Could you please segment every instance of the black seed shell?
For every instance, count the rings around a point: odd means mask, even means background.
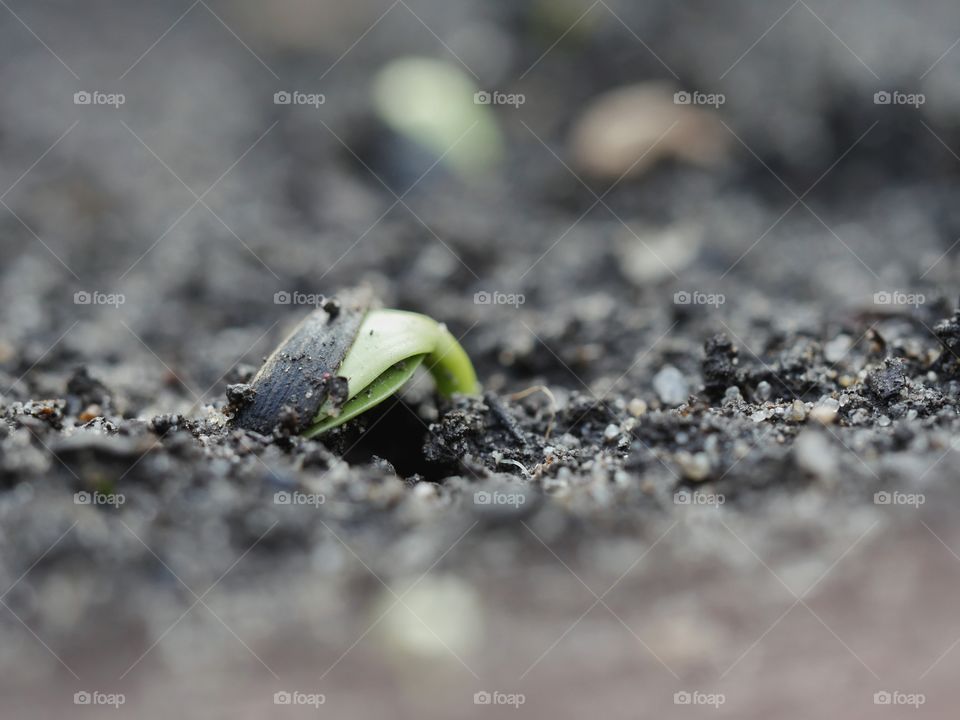
[[[343,394],[335,375],[356,336],[360,325],[370,306],[371,294],[365,287],[344,292],[338,296],[336,306],[329,302],[306,317],[269,357],[251,382],[254,393],[249,401],[238,408],[233,420],[237,427],[268,434],[284,419],[296,418],[296,432],[302,431],[309,425],[332,390],[338,395]],[[334,313],[326,306],[337,307]]]

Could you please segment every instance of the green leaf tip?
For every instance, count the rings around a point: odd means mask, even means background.
[[[417,368],[422,365],[432,374],[440,396],[449,397],[455,394],[478,395],[480,388],[474,369],[466,352],[444,325],[425,315],[399,310],[380,309],[369,311],[362,320],[355,339],[337,371],[337,376],[347,379],[346,401],[338,408],[328,399],[314,418],[313,423],[303,434],[307,437],[313,437],[339,426],[386,400],[410,380]]]

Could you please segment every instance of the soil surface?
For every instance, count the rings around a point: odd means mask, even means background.
[[[319,4],[54,2],[11,1],[0,9],[0,673],[4,717],[369,717],[874,717],[941,717],[958,703],[960,552],[957,479],[960,382],[958,256],[960,9],[948,0],[860,2],[577,3],[416,0]],[[325,297],[365,284],[384,306],[423,312],[445,323],[474,359],[484,396],[438,400],[425,373],[388,403],[320,439],[237,429],[228,411],[267,354]],[[523,103],[456,104],[452,141],[437,148],[391,119],[375,92],[385,67],[403,56],[432,57],[476,89],[524,96]],[[428,100],[399,92],[402,118],[421,117]],[[492,128],[471,165],[458,151]],[[293,92],[324,94],[315,105],[273,99]],[[624,126],[633,155],[613,143]]]

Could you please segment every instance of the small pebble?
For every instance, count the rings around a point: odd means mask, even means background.
[[[646,402],[638,398],[634,398],[629,403],[627,407],[629,413],[635,417],[639,417],[643,415],[647,412],[648,407]]]
[[[796,422],[801,422],[806,419],[807,411],[805,404],[798,399],[793,402],[790,409],[790,419]]]
[[[672,365],[666,365],[654,376],[653,387],[662,402],[667,406],[676,407],[686,402],[689,392],[689,386],[682,372]]]
[[[620,428],[616,424],[610,423],[605,429],[603,434],[606,441],[612,441],[618,438],[620,434]]]
[[[739,387],[735,386],[729,386],[724,393],[724,404],[736,403],[742,399],[741,393]]]
[[[841,334],[824,345],[824,358],[827,362],[834,363],[839,362],[849,351],[852,346],[852,339],[847,335]]]
[[[697,482],[705,480],[710,475],[710,463],[706,454],[702,452],[693,454],[685,452],[676,454],[675,458],[682,471],[684,477],[689,480]]]
[[[836,406],[819,403],[813,407],[809,414],[810,418],[824,425],[830,425],[835,421],[838,413],[838,403]]]
[[[434,483],[422,481],[413,486],[413,492],[414,497],[425,500],[439,497],[439,487]]]
[[[762,422],[766,420],[769,416],[766,411],[761,410],[756,412],[751,415],[751,419],[756,423]]]
[[[758,398],[762,401],[766,401],[770,399],[772,389],[770,384],[766,381],[761,381],[757,386],[756,390],[756,394]]]
[[[822,397],[819,403],[822,406],[837,411],[841,406],[841,402],[834,398],[827,396]]]

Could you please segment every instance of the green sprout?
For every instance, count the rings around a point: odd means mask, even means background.
[[[439,394],[445,398],[455,394],[476,395],[479,389],[477,378],[467,353],[444,325],[422,314],[397,310],[375,310],[369,312],[361,323],[357,337],[340,366],[338,375],[346,378],[349,390],[346,401],[338,410],[329,399],[314,419],[314,424],[303,435],[313,437],[340,425],[379,404],[395,393],[411,378],[418,367],[423,365],[433,376]]]
[[[475,102],[475,93],[481,89],[456,65],[440,60],[423,57],[403,57],[390,61],[375,75],[372,91],[373,108],[382,121],[395,132],[430,152],[463,179],[470,181],[495,168],[504,156],[503,138],[494,113],[489,106]]]
[[[281,425],[313,438],[341,425],[378,405],[401,389],[421,366],[430,371],[440,396],[449,397],[455,394],[476,395],[481,389],[467,353],[444,325],[425,315],[398,310],[370,309],[370,293],[360,290],[345,293],[307,316],[267,360],[245,391],[233,390],[234,423],[240,427],[266,434]]]

